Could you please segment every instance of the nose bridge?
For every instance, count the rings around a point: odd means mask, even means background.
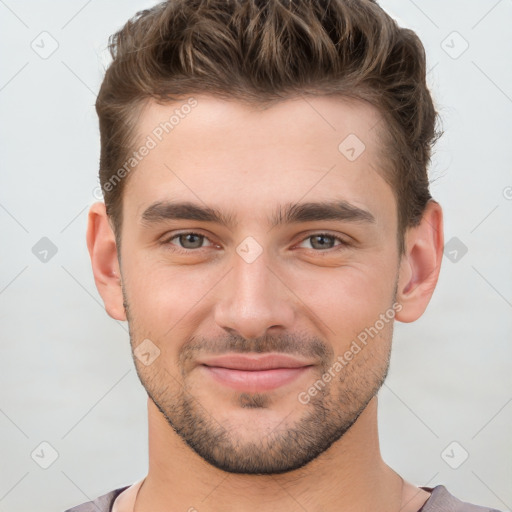
[[[290,328],[294,317],[293,305],[283,285],[270,268],[269,262],[266,254],[262,252],[254,258],[244,258],[244,252],[242,256],[235,254],[233,258],[233,267],[222,288],[220,298],[216,308],[215,317],[217,324],[224,329],[237,331],[240,335],[246,338],[256,338],[264,335],[269,328],[273,327]],[[241,251],[239,246],[237,252]],[[242,250],[245,246],[241,245]]]

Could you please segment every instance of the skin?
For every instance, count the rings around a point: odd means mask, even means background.
[[[91,206],[87,239],[96,283],[110,317],[129,322],[132,351],[147,338],[161,353],[148,367],[134,356],[138,375],[148,393],[149,471],[137,498],[135,512],[196,509],[202,512],[252,510],[281,511],[418,511],[430,494],[403,480],[381,458],[378,439],[376,394],[387,373],[394,320],[390,321],[306,404],[298,400],[349,348],[358,335],[391,310],[396,321],[411,322],[419,318],[427,307],[439,276],[443,244],[442,210],[438,203],[430,200],[419,225],[406,231],[404,256],[398,256],[396,203],[393,191],[383,178],[375,127],[381,120],[377,111],[366,103],[324,97],[288,99],[265,109],[197,94],[197,106],[131,171],[123,193],[123,220],[120,252],[102,202]],[[198,361],[210,354],[259,352],[291,353],[308,360],[313,366],[293,381],[271,391],[243,393],[224,386],[202,371]],[[374,222],[322,219],[271,226],[267,220],[288,203],[321,202],[343,200],[374,215]],[[237,222],[231,226],[209,221],[163,219],[150,222],[141,217],[151,204],[166,201],[184,201],[216,208]],[[141,116],[138,131],[141,142],[181,104],[149,103]],[[367,146],[357,160],[349,161],[337,147],[352,132]],[[250,264],[235,250],[249,236],[263,249]],[[205,236],[191,239],[176,236],[189,231]]]

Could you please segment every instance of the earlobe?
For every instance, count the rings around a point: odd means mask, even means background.
[[[403,256],[400,264],[397,295],[397,300],[402,306],[401,311],[397,313],[395,318],[402,322],[412,322],[418,319],[424,312],[432,296],[438,280],[442,260],[444,240],[443,229],[443,219],[441,206],[435,200],[429,200],[421,221],[417,227],[409,228],[406,234],[406,252]]]
[[[114,319],[124,321],[126,317],[123,301],[122,285],[115,236],[109,222],[104,203],[98,202],[91,206],[88,217],[87,240],[87,245],[91,261],[96,286],[104,302],[107,313]]]

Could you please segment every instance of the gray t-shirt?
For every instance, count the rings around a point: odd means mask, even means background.
[[[498,510],[474,505],[461,501],[450,494],[446,488],[441,484],[433,488],[421,487],[424,490],[431,493],[430,497],[418,512],[499,512]],[[64,511],[66,512],[111,512],[113,504],[119,494],[130,486],[117,489],[94,500]]]

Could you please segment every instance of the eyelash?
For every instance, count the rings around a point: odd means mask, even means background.
[[[212,243],[205,235],[195,232],[181,232],[183,233],[174,234],[173,236],[162,241],[162,244],[168,247],[172,246],[172,251],[183,254],[189,254],[192,252],[204,249],[204,247],[200,247],[195,249],[186,249],[177,245],[171,244],[171,241],[181,236],[188,235],[195,235],[205,239]],[[309,250],[319,253],[326,253],[339,249],[343,249],[352,245],[344,239],[338,236],[323,232],[319,232],[308,235],[298,243],[302,243],[310,238],[317,236],[323,236],[331,238],[340,243],[334,247],[322,250],[318,250],[313,248]]]

